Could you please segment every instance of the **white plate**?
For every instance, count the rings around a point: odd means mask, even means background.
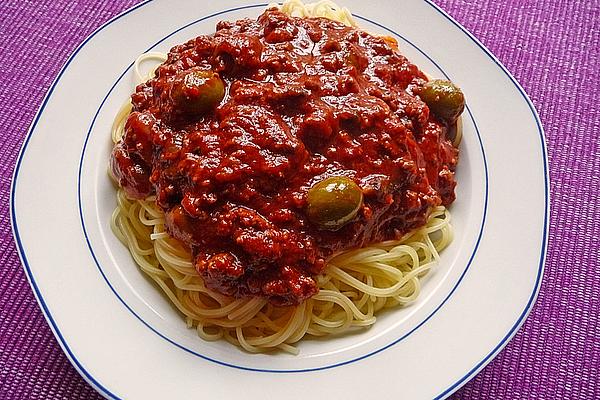
[[[548,215],[548,182],[546,153],[541,125],[532,104],[520,86],[490,52],[459,25],[429,1],[381,1],[377,4],[356,0],[343,0],[365,30],[396,36],[403,54],[434,76],[450,78],[462,87],[468,100],[458,175],[457,201],[451,206],[457,238],[442,255],[442,263],[423,281],[423,293],[414,305],[383,314],[374,327],[361,333],[325,340],[308,340],[300,344],[300,355],[249,355],[227,344],[201,341],[136,266],[126,250],[109,231],[109,216],[115,204],[115,193],[105,172],[111,146],[109,129],[117,109],[133,89],[132,60],[148,50],[166,51],[172,46],[200,34],[213,32],[216,21],[258,16],[266,5],[239,0],[212,2],[154,0],[140,4],[103,25],[76,50],[56,79],[31,127],[16,166],[11,199],[13,229],[23,263],[37,299],[63,350],[83,377],[107,398],[184,398],[198,396],[257,399],[281,397],[292,398],[442,398],[448,396],[487,364],[515,333],[527,315],[535,299],[543,273]]]

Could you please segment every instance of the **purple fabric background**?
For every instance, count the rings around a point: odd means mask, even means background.
[[[600,234],[598,213],[600,184],[600,128],[599,97],[600,1],[596,0],[435,0],[439,5],[478,37],[507,67],[524,87],[539,111],[546,133],[550,163],[551,189],[551,220],[546,272],[538,300],[523,328],[494,361],[452,397],[459,399],[600,399],[600,378],[594,369],[600,367]],[[47,0],[35,1],[1,0],[0,5],[0,372],[0,399],[91,399],[100,397],[79,376],[64,356],[43,317],[27,282],[14,245],[9,220],[9,188],[16,157],[27,130],[49,86],[74,48],[97,27],[137,1],[95,0]]]

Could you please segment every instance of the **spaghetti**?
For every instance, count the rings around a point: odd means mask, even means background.
[[[444,206],[433,207],[424,226],[404,236],[401,240],[387,241],[333,255],[328,259],[323,273],[316,276],[319,292],[296,306],[275,306],[263,297],[249,297],[237,298],[220,293],[207,287],[192,263],[190,251],[167,232],[164,212],[157,206],[154,196],[132,201],[121,187],[117,193],[117,207],[112,216],[111,227],[116,236],[127,246],[139,268],[154,281],[178,310],[185,316],[188,327],[196,329],[200,337],[206,340],[225,340],[252,353],[264,352],[277,349],[295,354],[299,351],[293,345],[307,335],[316,337],[330,335],[370,326],[375,323],[377,314],[385,309],[405,305],[415,300],[420,293],[420,279],[439,261],[439,254],[452,240],[451,216]],[[350,12],[326,0],[309,6],[293,0],[279,7],[283,12],[295,16],[322,16],[354,26]],[[123,137],[126,120],[133,107],[128,101],[118,112],[112,127],[112,138],[115,143]],[[144,76],[139,65],[145,60],[152,59],[164,62],[167,56],[160,53],[149,53],[138,58],[133,69],[140,82],[152,78],[154,71]]]

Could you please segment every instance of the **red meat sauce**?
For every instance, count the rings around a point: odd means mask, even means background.
[[[151,80],[138,86],[132,97],[133,110],[127,120],[124,137],[114,147],[110,163],[115,176],[130,198],[139,199],[155,194],[157,204],[166,214],[167,232],[191,249],[194,265],[207,286],[226,295],[238,297],[262,296],[276,305],[295,305],[319,292],[314,276],[324,271],[326,258],[334,253],[397,237],[425,224],[432,207],[453,203],[458,151],[445,136],[452,128],[437,120],[415,93],[428,80],[424,74],[399,53],[394,39],[381,37],[322,18],[293,18],[269,9],[256,20],[245,19],[235,22],[218,22],[214,35],[200,36],[172,49]],[[363,190],[364,202],[355,218],[336,231],[324,230],[310,223],[306,215],[307,192],[314,184],[328,177],[341,175],[351,178]],[[171,88],[190,68],[217,72],[225,84],[225,97],[213,111],[193,116],[179,112],[170,95]]]

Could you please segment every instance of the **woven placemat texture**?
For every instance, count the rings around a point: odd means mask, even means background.
[[[599,96],[600,2],[596,0],[577,1],[555,0],[435,0],[439,5],[472,32],[503,62],[527,91],[538,110],[545,129],[550,162],[551,190],[551,217],[548,254],[544,279],[537,303],[523,327],[496,359],[454,395],[453,399],[600,399],[600,386],[597,368],[600,364],[600,233],[598,216],[600,184],[600,123]],[[137,1],[95,0],[2,0],[0,7],[0,399],[94,399],[100,397],[79,376],[64,356],[44,319],[28,284],[15,248],[9,221],[9,188],[16,157],[27,130],[51,83],[74,48],[97,27]]]

